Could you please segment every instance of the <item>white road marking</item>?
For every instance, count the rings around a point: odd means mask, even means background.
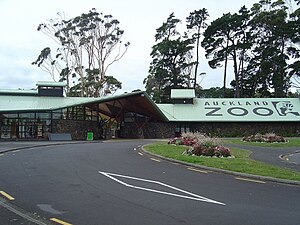
[[[256,183],[265,184],[266,182],[258,180],[248,179],[247,178],[235,177],[236,180],[247,181],[248,182],[252,182]]]
[[[150,158],[150,160],[157,162],[162,162],[158,159],[154,158]]]
[[[58,219],[56,218],[50,218],[50,220],[59,224],[64,225],[72,225],[72,224]]]
[[[0,194],[5,197],[9,200],[12,201],[16,199],[7,193],[3,191],[0,191]]]
[[[143,156],[143,154],[139,152],[137,153],[142,156]]]
[[[176,197],[205,202],[217,204],[222,205],[227,205],[224,203],[220,202],[201,196],[195,194],[178,188],[172,186],[158,181],[150,180],[139,178],[128,176],[117,174],[110,173],[98,171],[101,174],[115,181],[116,182],[121,184],[127,187],[145,191],[157,193]],[[135,180],[151,183],[157,184],[183,193],[188,195],[183,195],[162,191],[161,191],[153,189],[141,187],[129,184],[118,179],[115,177],[118,177]]]
[[[189,167],[186,169],[193,171],[206,174],[209,172],[211,171],[200,170],[195,168]]]

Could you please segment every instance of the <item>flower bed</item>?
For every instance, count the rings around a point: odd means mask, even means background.
[[[242,140],[248,142],[264,142],[268,143],[281,142],[287,142],[287,140],[281,136],[277,135],[273,133],[268,133],[264,135],[258,133],[258,134],[248,136],[243,138]]]
[[[212,138],[204,134],[198,133],[186,132],[188,133],[182,133],[182,137],[178,138],[171,139],[168,143],[169,144],[175,144],[189,146],[191,147],[183,153],[190,155],[202,156],[219,157],[227,157],[231,156],[231,154],[230,149],[227,148],[221,145],[221,143],[220,139],[216,138]]]

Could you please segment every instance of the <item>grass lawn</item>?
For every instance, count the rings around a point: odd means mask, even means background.
[[[265,147],[299,147],[300,149],[300,138],[285,138],[289,141],[285,143],[269,143],[251,142],[246,142],[242,141],[242,138],[225,138],[223,139],[222,139],[224,143],[228,143],[242,145],[254,146]]]
[[[168,145],[167,143],[156,143],[144,146],[145,150],[165,157],[191,163],[202,165],[204,166],[217,168],[232,171],[250,174],[284,179],[300,181],[300,173],[278,167],[264,163],[253,160],[250,157],[251,151],[243,150],[235,148],[231,148],[231,152],[236,158],[215,158],[194,156],[190,156],[182,154],[187,147],[185,146]]]

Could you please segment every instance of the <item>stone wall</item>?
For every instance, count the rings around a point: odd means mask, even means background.
[[[99,127],[99,123],[95,121],[85,121],[65,120],[52,120],[52,133],[70,133],[71,135],[73,140],[86,140],[87,136],[87,132],[89,131],[93,132],[93,136],[94,140],[97,140],[102,138],[102,128]]]
[[[165,123],[152,123],[150,122],[138,130],[137,126],[133,123],[126,123],[121,129],[121,138],[171,138],[175,136],[175,128],[180,126],[189,127],[190,131],[197,132],[205,133],[211,136],[226,137],[241,137],[259,133],[265,134],[266,133],[274,133],[279,135],[292,137],[295,136],[300,136],[300,122],[251,122],[253,123],[245,122],[218,122],[202,123],[198,122],[192,123],[171,123],[173,122]]]
[[[157,123],[147,123],[143,129],[144,137],[145,138],[173,138],[175,133],[174,133],[176,124],[170,123],[161,123],[155,122]]]
[[[136,124],[132,123],[125,123],[121,128],[121,138],[147,138],[145,139],[154,138],[171,138],[174,136],[175,124],[169,123],[158,123],[147,122],[142,128],[138,128]]]
[[[208,134],[212,136],[227,137],[241,137],[259,133],[263,134],[268,133],[273,133],[284,136],[300,136],[300,122],[250,122],[219,122],[217,123],[191,123],[190,126],[192,131],[196,131]]]
[[[140,128],[139,129],[135,123],[126,123],[121,127],[120,134],[120,138],[144,138],[148,139],[153,138],[171,138],[175,136],[175,128],[181,125],[189,127],[191,131],[205,133],[212,136],[225,137],[241,137],[259,133],[265,134],[266,133],[275,133],[279,135],[292,137],[295,136],[300,136],[300,122],[251,122],[253,123],[245,122],[223,122],[199,123],[201,122],[189,123],[155,122],[149,122]],[[93,131],[95,140],[104,138],[105,135],[107,139],[111,138],[107,131],[105,132],[100,128],[97,122],[93,121],[56,120],[52,120],[52,133],[71,133],[73,140],[86,140],[87,131]]]

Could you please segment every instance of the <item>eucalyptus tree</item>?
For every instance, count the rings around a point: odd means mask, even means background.
[[[192,34],[192,38],[196,40],[196,57],[194,75],[194,82],[193,87],[196,88],[197,82],[198,71],[199,61],[199,53],[200,43],[200,39],[202,35],[202,30],[206,28],[208,26],[207,25],[206,21],[209,16],[207,9],[203,8],[203,9],[193,11],[190,14],[186,19],[187,25],[186,24],[188,31],[190,31]]]
[[[33,63],[40,67],[49,67],[48,71],[54,71],[53,67],[60,71],[59,76],[61,81],[67,81],[70,91],[73,91],[72,95],[87,96],[97,97],[101,95],[110,93],[121,87],[121,83],[111,76],[106,75],[108,68],[113,64],[121,59],[127,51],[130,42],[123,44],[121,40],[124,32],[119,26],[119,21],[115,19],[110,15],[104,15],[93,9],[88,12],[68,20],[61,17],[51,20],[47,23],[43,23],[38,26],[38,31],[41,31],[54,40],[59,46],[54,61],[49,50],[46,55],[42,51],[37,60]],[[70,89],[72,77],[73,79],[74,87]]]
[[[146,87],[146,90],[156,102],[168,102],[170,99],[170,90],[173,88],[179,88],[190,87],[190,79],[191,69],[194,64],[192,60],[193,39],[183,38],[177,30],[177,24],[181,21],[175,17],[173,12],[162,25],[156,31],[155,39],[156,43],[152,48],[151,54],[152,59],[149,70],[149,75],[145,78],[144,83]]]

